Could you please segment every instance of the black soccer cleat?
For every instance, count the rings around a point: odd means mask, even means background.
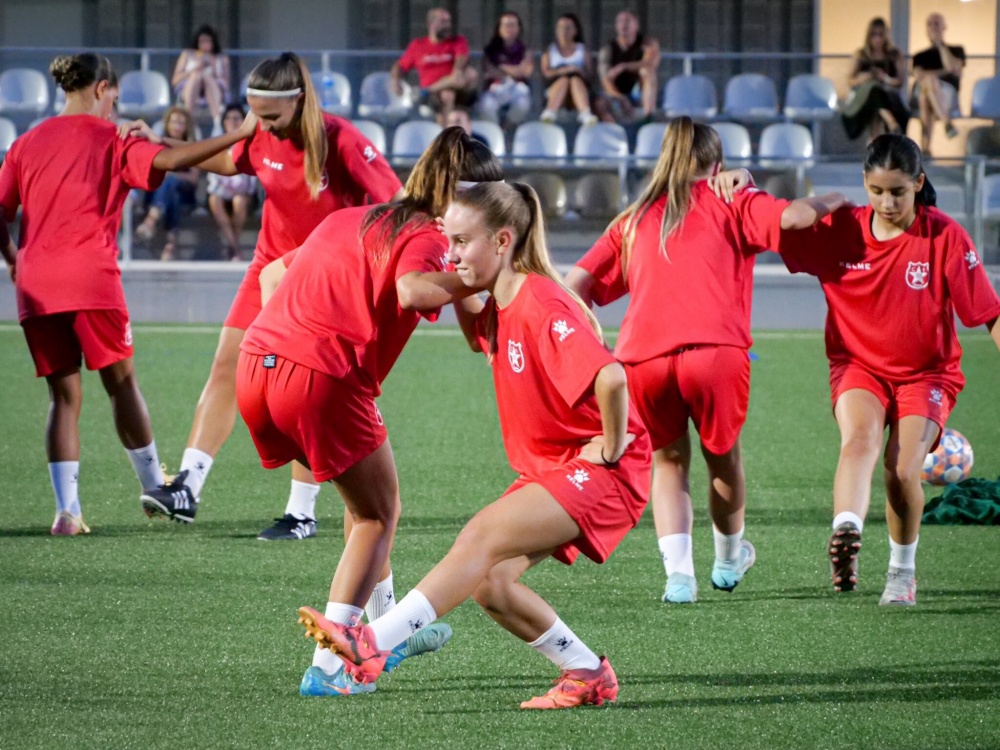
[[[262,541],[283,540],[302,540],[316,536],[316,521],[310,518],[300,519],[293,515],[286,513],[283,517],[275,519],[275,524],[261,532],[257,539]]]
[[[144,512],[151,517],[161,516],[183,523],[190,523],[194,520],[199,501],[185,482],[189,472],[185,470],[180,472],[173,478],[157,488],[142,494],[141,501]]]

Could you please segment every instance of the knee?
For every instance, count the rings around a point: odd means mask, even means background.
[[[841,458],[861,460],[865,459],[874,461],[881,449],[881,434],[860,432],[843,436],[841,448]]]
[[[884,464],[885,479],[887,486],[898,488],[919,486],[921,481],[921,476],[922,466],[917,466],[915,462],[905,462],[898,459],[891,459],[887,457]]]
[[[474,601],[483,609],[488,612],[498,613],[506,610],[506,603],[509,599],[508,592],[513,582],[493,570],[480,583],[473,594]]]

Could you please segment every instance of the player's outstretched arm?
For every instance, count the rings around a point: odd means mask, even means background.
[[[191,143],[164,140],[171,147],[160,151],[154,158],[153,165],[156,169],[171,171],[197,166],[208,171],[216,171],[211,167],[218,166],[227,169],[216,173],[225,174],[236,174],[236,168],[228,149],[238,142],[247,138],[255,132],[257,124],[257,117],[250,111],[239,129],[231,133]],[[223,157],[217,165],[211,158],[217,156]],[[232,165],[232,171],[228,171],[228,165]]]
[[[850,201],[842,193],[834,192],[819,196],[802,198],[792,201],[783,211],[781,217],[781,230],[805,229],[812,226],[834,211],[844,206],[850,205]]]
[[[477,293],[479,290],[466,286],[456,272],[426,272],[412,271],[399,277],[395,283],[400,306],[403,310],[432,310],[443,306]]]
[[[567,287],[578,295],[581,299],[589,308],[593,308],[593,300],[591,292],[594,282],[593,276],[587,271],[575,265],[567,274],[565,278],[565,283]]]

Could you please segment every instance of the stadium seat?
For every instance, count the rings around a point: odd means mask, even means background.
[[[725,89],[723,113],[736,119],[747,120],[772,119],[778,115],[778,100],[776,87],[772,79],[764,75],[749,73],[735,76],[728,81]]]
[[[752,156],[752,147],[750,134],[746,127],[738,123],[724,122],[712,123],[712,128],[716,130],[722,142],[723,155],[728,166],[739,166],[748,162]]]
[[[156,71],[140,70],[126,72],[119,80],[119,98],[118,109],[121,114],[130,117],[159,117],[171,106],[171,93],[169,83],[164,75]]]
[[[413,101],[412,90],[408,83],[401,81],[402,89],[402,94],[397,96],[390,91],[390,77],[388,72],[377,72],[368,75],[363,79],[360,89],[357,113],[359,117],[379,120],[394,121],[405,119],[410,113],[413,108]]]
[[[584,168],[599,165],[618,164],[628,156],[628,142],[625,128],[616,123],[601,122],[590,126],[581,128],[577,131],[574,143],[573,154],[576,159],[577,166]]]
[[[10,120],[6,118],[0,117],[0,156],[4,155],[10,148],[17,136],[17,132],[15,124]]]
[[[48,116],[43,116],[33,120],[28,124],[27,129],[29,130],[51,118]]]
[[[836,114],[838,101],[835,84],[827,78],[816,75],[803,74],[792,77],[788,82],[785,98],[784,113],[786,117],[796,119],[806,119],[823,120],[830,119]]]
[[[442,131],[442,127],[435,122],[423,120],[412,120],[401,123],[394,132],[392,143],[392,155],[394,159],[401,158],[405,160],[415,161],[427,148],[431,143]]]
[[[667,123],[655,122],[645,124],[637,131],[635,148],[633,153],[636,158],[638,166],[649,167],[658,160]]]
[[[45,75],[37,70],[25,68],[15,68],[0,73],[0,113],[21,114],[37,117],[42,115],[48,108],[50,103],[48,85]]]
[[[573,208],[581,218],[609,220],[619,212],[621,200],[621,182],[616,175],[604,173],[589,173],[578,179],[573,192]]]
[[[472,132],[483,139],[496,156],[501,157],[506,154],[506,143],[504,134],[502,128],[497,123],[487,120],[474,120],[472,123]]]
[[[1000,219],[1000,174],[988,175],[984,180],[981,189],[981,210],[983,219],[988,220],[995,220]]]
[[[61,112],[66,102],[66,94],[62,87],[57,85],[55,88],[55,95],[53,98],[53,111],[57,114]]]
[[[694,118],[712,118],[718,113],[718,98],[714,83],[708,77],[697,75],[678,75],[669,79],[665,85],[663,97],[663,108],[667,116],[671,118],[684,115]]]
[[[350,118],[352,107],[352,92],[350,83],[346,76],[337,72],[311,72],[311,78],[322,108],[326,112],[346,118]]]
[[[544,215],[549,218],[555,218],[563,216],[566,212],[568,200],[565,182],[557,175],[550,173],[539,172],[541,173],[527,173],[519,176],[516,181],[528,184],[533,187],[538,195]]]
[[[1000,76],[981,79],[974,84],[972,98],[972,116],[993,119],[1000,119]]]
[[[812,135],[809,129],[802,125],[794,123],[777,123],[765,127],[761,135],[758,150],[761,166],[766,169],[789,167],[795,167],[813,156],[814,150]]]
[[[383,156],[386,152],[386,136],[382,125],[377,122],[370,120],[355,120],[351,122],[373,145]]]
[[[515,164],[524,165],[533,161],[547,163],[554,159],[561,160],[567,156],[568,150],[565,132],[557,125],[536,121],[519,124],[515,132],[512,151]]]

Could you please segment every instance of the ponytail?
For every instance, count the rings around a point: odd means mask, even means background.
[[[316,91],[305,63],[294,52],[284,52],[277,58],[265,60],[255,67],[248,80],[248,89],[257,89],[265,91],[293,91],[298,88],[302,96],[298,117],[298,128],[301,132],[305,154],[304,165],[305,177],[312,199],[317,200],[323,187],[324,169],[328,151],[328,144],[325,122]]]
[[[906,174],[915,182],[923,176],[924,180],[922,188],[916,193],[915,202],[921,206],[934,207],[937,203],[936,192],[925,172],[922,163],[921,151],[913,140],[901,134],[884,134],[874,138],[868,145],[863,169],[866,174],[879,167],[888,171],[898,170]]]

